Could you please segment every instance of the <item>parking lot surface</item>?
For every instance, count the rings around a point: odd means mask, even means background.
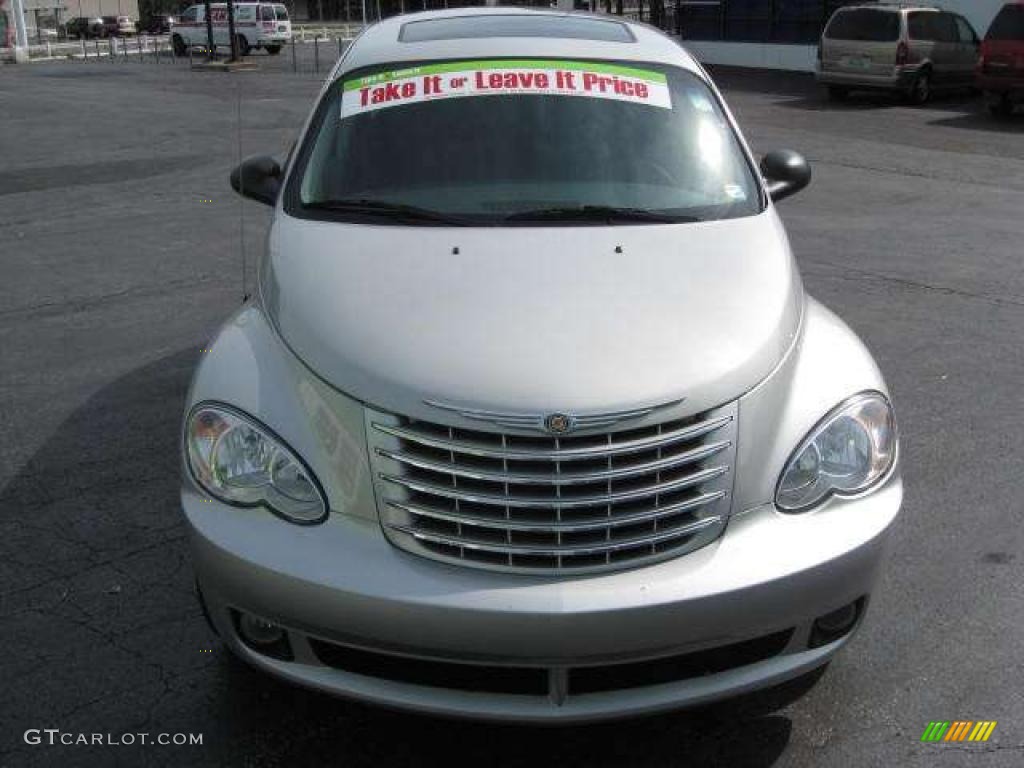
[[[891,386],[901,426],[906,498],[887,568],[859,638],[836,659],[813,687],[792,685],[707,709],[597,726],[541,729],[446,721],[389,712],[293,688],[232,663],[207,628],[196,603],[177,497],[181,409],[192,368],[211,335],[251,287],[267,210],[232,195],[227,173],[243,154],[287,152],[321,82],[307,71],[292,75],[283,56],[260,71],[230,75],[153,62],[52,62],[0,70],[4,125],[0,138],[0,435],[0,682],[0,766],[204,765],[562,765],[1010,766],[1024,761],[1024,555],[1024,396],[1024,116],[997,123],[974,100],[947,97],[920,109],[879,97],[829,105],[806,77],[723,70],[715,73],[756,152],[788,147],[805,153],[815,168],[812,186],[780,207],[809,291],[845,318],[870,346]],[[202,746],[55,746],[25,744],[23,732],[48,727],[74,734],[202,733]],[[998,720],[987,744],[923,744],[918,740],[930,720]]]

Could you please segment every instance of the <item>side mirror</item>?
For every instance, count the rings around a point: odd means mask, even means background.
[[[241,195],[271,206],[275,205],[280,191],[282,176],[281,168],[275,159],[269,156],[251,156],[242,161],[230,174],[230,182],[233,189]]]
[[[777,150],[767,154],[762,160],[760,168],[767,183],[767,189],[773,201],[778,202],[800,191],[810,183],[812,174],[811,169],[805,158],[797,152],[790,150]]]

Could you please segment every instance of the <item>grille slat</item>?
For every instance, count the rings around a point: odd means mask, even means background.
[[[680,528],[658,534],[610,542],[601,542],[592,546],[570,545],[560,545],[553,547],[538,547],[522,545],[506,545],[468,538],[462,536],[458,538],[423,532],[413,527],[397,525],[391,527],[420,540],[442,545],[500,553],[524,554],[553,557],[560,557],[576,555],[602,554],[609,551],[626,550],[651,546],[665,540],[691,535],[721,522],[719,517],[704,519]]]
[[[470,427],[433,423],[367,410],[367,426],[381,520],[386,536],[398,547],[433,559],[486,569],[528,573],[577,573],[631,567],[683,554],[713,541],[725,527],[730,509],[733,464],[735,459],[736,404],[700,414],[679,416],[657,409],[667,415],[656,423],[649,419],[621,423],[612,433],[586,429],[558,437],[523,429],[516,432],[497,431],[509,425],[496,423],[494,432],[485,431],[475,422]]]
[[[714,493],[704,494],[694,499],[672,505],[666,505],[628,515],[567,522],[563,521],[549,524],[500,518],[475,517],[450,513],[420,504],[412,504],[390,500],[386,502],[388,506],[403,510],[412,515],[453,523],[505,531],[562,532],[569,533],[589,531],[605,531],[609,541],[612,529],[641,522],[661,519],[696,509],[720,500],[726,495],[723,490]],[[510,537],[506,537],[510,544]]]
[[[429,460],[405,453],[377,449],[379,454],[404,464],[426,470],[451,474],[457,477],[507,484],[525,484],[564,485],[589,484],[601,480],[613,480],[644,475],[669,467],[676,467],[708,458],[730,446],[727,440],[664,458],[659,457],[657,461],[645,462],[628,467],[583,473],[570,473],[560,472],[560,462],[556,462],[556,474],[521,473],[517,474],[505,469],[491,472],[473,469],[455,464]]]
[[[469,440],[449,441],[429,433],[406,427],[397,427],[375,422],[371,423],[374,429],[397,438],[429,447],[471,455],[497,459],[566,461],[622,455],[650,450],[697,438],[724,427],[734,420],[732,416],[709,420],[655,436],[609,445],[596,445],[573,449],[508,449],[481,442],[475,443]]]
[[[626,491],[576,497],[565,497],[560,495],[555,498],[541,497],[489,495],[461,489],[457,487],[437,485],[382,473],[381,479],[413,491],[450,498],[457,502],[461,501],[519,508],[552,508],[558,511],[568,508],[588,507],[638,499],[688,488],[721,475],[729,470],[724,466],[699,471],[669,482],[654,485],[633,491]]]

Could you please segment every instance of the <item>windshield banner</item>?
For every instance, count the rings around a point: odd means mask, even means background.
[[[344,82],[340,117],[344,118],[383,108],[440,99],[493,95],[551,95],[574,96],[623,101],[671,110],[671,98],[665,75],[659,72],[614,65],[585,62],[537,60],[486,60],[443,63],[383,72]]]

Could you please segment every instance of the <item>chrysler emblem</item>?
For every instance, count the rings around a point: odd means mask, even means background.
[[[548,432],[555,434],[563,434],[569,432],[573,425],[572,419],[569,415],[558,413],[554,413],[545,417],[544,421],[544,425]]]
[[[535,412],[511,412],[482,410],[431,400],[423,400],[427,405],[457,414],[466,419],[488,422],[497,426],[523,430],[543,431],[553,435],[564,435],[577,429],[584,430],[592,430],[613,425],[626,420],[641,418],[657,410],[672,408],[684,401],[679,399],[669,402],[625,410],[601,412],[587,412],[574,414],[556,413],[546,414]]]

